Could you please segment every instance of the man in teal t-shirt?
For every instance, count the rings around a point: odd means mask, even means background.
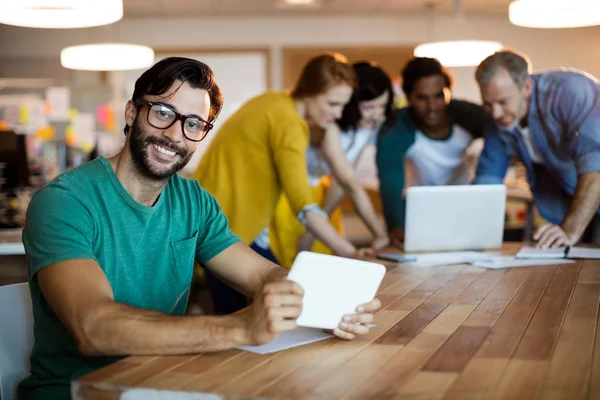
[[[127,355],[183,354],[222,350],[243,345],[265,343],[279,333],[294,329],[302,307],[302,287],[285,279],[287,271],[256,254],[233,233],[214,198],[194,181],[182,178],[176,174],[190,160],[199,143],[210,130],[222,104],[222,96],[209,67],[196,60],[173,57],[158,62],[137,80],[133,97],[125,109],[127,141],[121,152],[110,159],[102,157],[61,175],[38,193],[29,206],[23,237],[26,252],[33,309],[35,342],[31,355],[31,375],[18,387],[21,399],[68,399],[72,380]],[[232,316],[183,316],[189,295],[194,260],[204,265],[221,279],[254,299],[252,306]],[[369,331],[364,324],[372,321],[372,311],[379,307],[379,301],[366,304],[364,312],[351,315],[351,324],[340,323],[335,335],[349,339]]]

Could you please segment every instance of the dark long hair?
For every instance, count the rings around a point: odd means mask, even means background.
[[[146,95],[162,95],[177,81],[185,82],[193,88],[207,90],[210,100],[210,107],[209,122],[213,122],[217,117],[222,107],[223,99],[221,91],[215,80],[212,70],[205,64],[199,61],[188,58],[180,57],[168,57],[158,62],[140,76],[136,82],[132,98],[133,103]],[[129,130],[129,125],[124,128],[125,135]]]
[[[393,106],[394,98],[394,94],[390,78],[376,63],[372,62],[361,61],[353,64],[353,68],[357,76],[357,88],[353,94],[352,98],[344,108],[341,119],[337,121],[338,127],[344,132],[350,129],[356,129],[361,119],[361,113],[359,107],[359,102],[372,100],[380,96],[388,90],[389,96],[386,106],[385,114],[386,120],[381,128],[387,128],[394,122],[395,116]]]

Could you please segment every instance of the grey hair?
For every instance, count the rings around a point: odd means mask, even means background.
[[[480,63],[475,72],[475,78],[480,86],[487,86],[500,68],[503,68],[507,70],[515,83],[519,88],[523,87],[527,78],[531,72],[531,63],[528,57],[522,54],[512,50],[503,50],[497,52],[490,56]]]

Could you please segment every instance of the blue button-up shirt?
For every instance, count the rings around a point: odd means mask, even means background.
[[[502,183],[511,158],[516,158],[525,164],[528,180],[534,196],[535,203],[542,217],[554,224],[561,224],[574,194],[579,175],[589,172],[600,171],[600,83],[590,75],[574,70],[560,69],[532,75],[533,87],[528,115],[528,122],[532,144],[542,159],[545,178],[538,174],[524,145],[523,138],[517,130],[507,132],[499,130],[491,119],[487,121],[484,130],[485,144],[481,154],[474,183],[481,184]]]

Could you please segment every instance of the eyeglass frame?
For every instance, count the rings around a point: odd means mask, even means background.
[[[157,129],[166,130],[173,126],[177,121],[181,120],[181,125],[182,133],[186,139],[195,142],[200,142],[205,139],[208,134],[210,130],[214,128],[213,124],[196,115],[184,115],[176,111],[174,107],[168,104],[160,102],[153,102],[143,99],[138,99],[133,103],[137,106],[147,106],[147,120],[148,124]],[[164,107],[168,109],[174,113],[175,117],[173,121],[166,127],[158,127],[152,124],[149,119],[150,109],[155,105],[159,105]],[[184,126],[187,119],[192,118],[199,120],[205,124],[205,128],[203,131],[203,136],[199,139],[193,139],[187,136]]]

